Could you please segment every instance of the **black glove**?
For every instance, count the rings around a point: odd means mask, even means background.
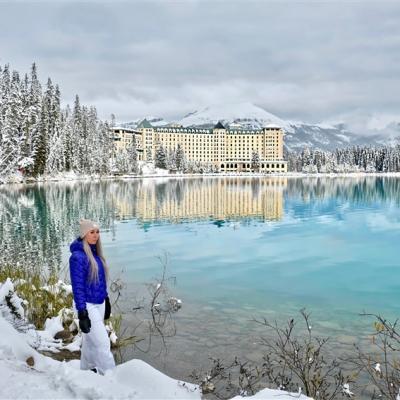
[[[106,320],[110,318],[111,312],[111,306],[110,301],[108,295],[105,299],[105,310],[104,319]]]
[[[82,332],[85,333],[89,333],[90,331],[91,326],[91,322],[89,318],[87,310],[86,309],[78,312],[79,324],[79,326]]]

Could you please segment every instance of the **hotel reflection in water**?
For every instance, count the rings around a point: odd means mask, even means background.
[[[178,179],[168,180],[160,182],[151,180],[141,181],[138,185],[134,200],[130,201],[126,196],[114,199],[118,219],[128,219],[134,216],[140,223],[159,222],[176,223],[193,220],[238,220],[248,218],[254,218],[265,221],[279,221],[283,216],[283,194],[287,184],[287,178],[283,177],[250,178],[240,177],[226,177],[228,178]]]

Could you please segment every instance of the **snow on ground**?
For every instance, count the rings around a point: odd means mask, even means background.
[[[25,333],[17,332],[7,320],[0,315],[0,399],[7,399],[201,399],[201,394],[198,386],[193,384],[175,380],[163,374],[141,360],[131,360],[119,365],[112,371],[108,371],[104,377],[89,371],[80,371],[79,366],[79,361],[60,362],[40,354],[29,345],[29,339]],[[264,389],[255,395],[247,398],[270,400],[274,399],[287,400],[295,398],[306,400],[306,396],[289,395],[277,390]],[[240,395],[233,399],[242,399]]]
[[[153,163],[149,162],[140,162],[139,160],[138,165],[142,173],[141,177],[142,175],[143,177],[150,176],[167,176],[169,175],[169,171],[164,169],[156,168]]]
[[[62,328],[60,316],[47,319],[45,331],[36,331],[31,328],[24,331],[17,331],[11,322],[11,316],[10,311],[6,305],[6,299],[12,292],[12,297],[15,301],[20,298],[14,293],[14,285],[8,278],[0,287],[0,399],[176,399],[201,399],[201,392],[198,385],[176,380],[169,377],[142,361],[134,359],[119,365],[113,371],[108,371],[104,376],[88,371],[79,370],[79,361],[60,362],[41,354],[32,347],[35,333],[40,335],[41,349],[49,349],[54,342],[53,334]],[[246,398],[269,400],[276,399],[282,400],[307,399],[307,397],[296,394],[290,395],[282,391],[265,389],[255,395]],[[236,400],[243,398],[237,395]],[[80,341],[74,344],[79,346]]]
[[[232,398],[232,400],[248,399],[267,400],[306,400],[310,400],[311,399],[305,396],[300,393],[285,394],[285,392],[278,390],[267,389],[263,389],[254,395],[245,397],[239,396]]]
[[[108,371],[104,377],[89,371],[80,371],[79,366],[79,361],[62,362],[56,361],[39,353],[28,344],[29,340],[26,334],[16,331],[7,320],[0,316],[0,383],[0,399],[131,399],[200,399],[201,393],[196,385],[178,381],[168,377],[142,361],[138,360],[132,360],[118,366],[112,371]]]

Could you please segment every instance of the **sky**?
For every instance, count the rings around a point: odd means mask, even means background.
[[[146,116],[159,116],[172,120],[208,106],[237,102],[251,102],[284,119],[312,122],[346,122],[361,129],[366,126],[378,127],[400,117],[399,103],[400,83],[400,1],[315,1],[222,0],[142,1],[5,1],[0,0],[0,65],[7,64],[22,73],[28,72],[33,61],[37,63],[40,78],[44,83],[49,75],[60,86],[64,102],[72,103],[76,92],[83,103],[96,106],[102,119],[115,114],[118,121],[129,121]]]

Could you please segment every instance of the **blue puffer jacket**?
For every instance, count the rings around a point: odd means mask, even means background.
[[[89,273],[90,271],[89,260],[84,251],[82,240],[79,238],[70,244],[70,250],[72,254],[69,259],[70,269],[70,274],[75,304],[78,311],[86,309],[86,303],[101,304],[108,295],[104,267],[101,259],[97,254],[95,245],[90,245],[92,251],[98,265],[98,272],[99,280],[97,281],[89,282]]]

